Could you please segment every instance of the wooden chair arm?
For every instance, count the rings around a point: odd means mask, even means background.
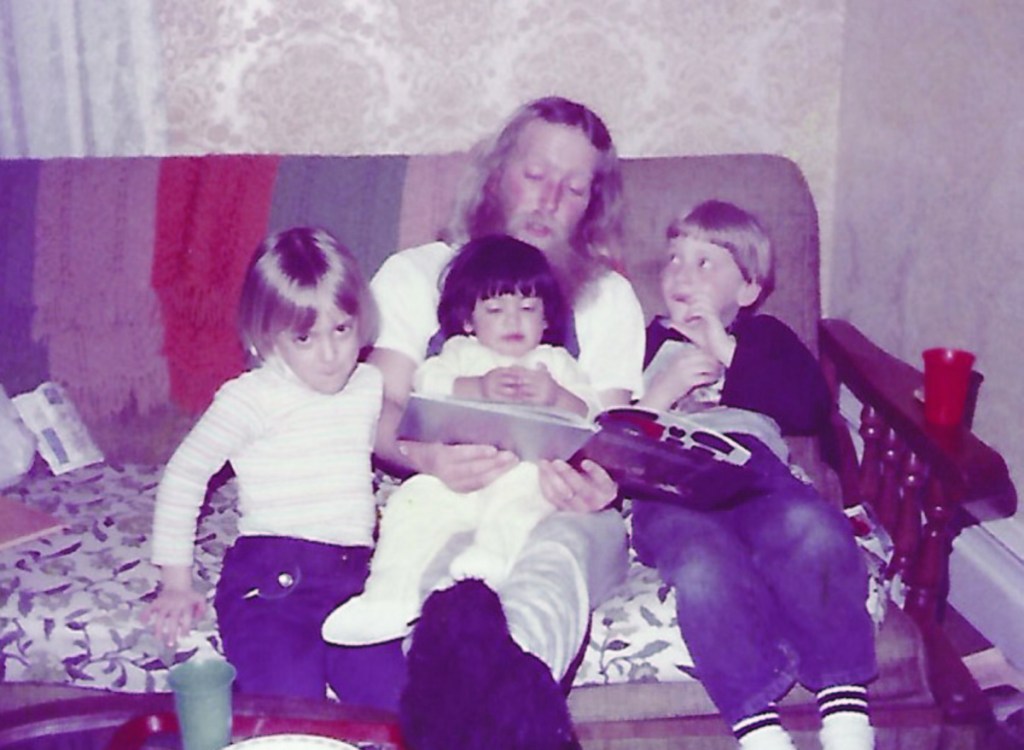
[[[1016,494],[1003,456],[975,436],[967,424],[946,429],[925,423],[919,392],[923,384],[923,372],[879,348],[849,322],[827,318],[819,322],[819,343],[822,365],[836,404],[833,414],[837,447],[836,467],[846,504],[869,503],[893,538],[895,550],[890,572],[901,576],[907,587],[906,610],[921,622],[937,620],[944,602],[952,539],[964,524],[1013,514],[1016,508]],[[838,411],[840,389],[845,386],[862,405],[859,433],[865,442],[859,455],[854,449],[848,427]],[[974,376],[975,396],[980,376]]]
[[[937,427],[924,421],[923,405],[917,395],[923,386],[922,372],[881,349],[849,322],[836,319],[825,319],[819,322],[819,343],[823,361],[832,364],[840,380],[862,403],[871,407],[896,431],[914,453],[928,464],[934,476],[951,490],[961,504],[969,504],[972,514],[979,520],[1007,517],[1016,511],[1016,494],[1005,462],[1000,454],[977,438],[969,429],[981,376],[974,372],[965,425],[952,428]]]
[[[904,582],[904,608],[918,625],[926,651],[929,683],[947,722],[968,723],[990,720],[992,712],[975,681],[944,635],[940,622],[944,609],[953,539],[964,525],[1014,514],[1017,496],[1002,456],[975,436],[969,427],[981,377],[975,372],[964,425],[943,429],[925,422],[920,394],[924,373],[878,347],[852,324],[835,318],[819,321],[819,344],[822,366],[832,392],[834,406],[832,418],[836,468],[845,505],[868,504],[891,536],[894,547],[887,574]],[[856,452],[850,430],[838,407],[843,386],[862,404],[859,431],[864,446]]]

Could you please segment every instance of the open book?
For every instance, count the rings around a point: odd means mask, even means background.
[[[758,484],[758,473],[745,467],[751,452],[730,436],[701,424],[699,419],[684,414],[656,412],[632,407],[618,407],[604,412],[592,421],[564,412],[516,404],[488,402],[452,397],[411,394],[398,429],[398,438],[426,442],[493,445],[515,453],[524,460],[561,459],[576,463],[589,458],[603,467],[630,497],[678,503],[701,508],[721,507],[740,499]]]
[[[526,405],[412,393],[409,398],[398,429],[398,438],[427,442],[492,445],[514,453],[524,460],[555,459],[569,460],[599,429],[595,423],[569,412]]]

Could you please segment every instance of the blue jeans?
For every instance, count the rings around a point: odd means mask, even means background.
[[[761,443],[747,436],[734,436],[753,451],[748,466],[760,472],[764,481],[758,492],[729,508],[702,512],[650,500],[633,502],[633,544],[641,561],[657,569],[663,579],[676,589],[679,628],[693,659],[697,675],[729,725],[762,710],[786,693],[797,680],[812,691],[839,684],[865,684],[876,676],[873,625],[866,609],[867,577],[864,562],[844,513],[799,480]]]
[[[324,699],[328,683],[343,702],[397,710],[399,695],[405,683],[406,668],[400,641],[365,647],[343,647],[326,643],[319,632],[324,619],[334,608],[361,591],[368,575],[371,547],[347,547],[287,537],[241,536],[226,554],[214,601],[225,656],[237,669],[236,687],[240,692],[304,697]]]

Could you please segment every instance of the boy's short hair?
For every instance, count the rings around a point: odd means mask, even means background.
[[[546,326],[542,342],[558,346],[565,344],[568,327],[568,305],[552,268],[543,252],[532,245],[507,235],[489,235],[471,240],[459,249],[446,268],[442,277],[438,316],[442,336],[445,340],[457,335],[463,335],[477,302],[508,294],[520,293],[525,296],[538,297],[543,301]]]
[[[239,328],[243,344],[247,352],[258,361],[264,361],[273,351],[275,337],[285,330],[305,335],[312,328],[321,312],[334,307],[354,317],[361,346],[369,346],[377,336],[378,310],[353,254],[328,231],[313,227],[294,227],[269,236],[256,249],[245,276],[239,306]]]
[[[684,216],[673,221],[668,228],[666,238],[687,237],[712,243],[728,250],[739,268],[746,281],[759,283],[761,290],[758,302],[767,297],[774,285],[774,264],[770,238],[757,217],[732,203],[719,200],[710,200],[697,205]]]

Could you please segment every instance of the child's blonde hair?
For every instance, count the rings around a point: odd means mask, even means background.
[[[774,285],[774,265],[770,238],[757,217],[731,203],[719,200],[710,200],[697,205],[684,216],[673,221],[668,227],[667,238],[687,237],[721,246],[729,251],[746,281],[757,283],[761,289],[756,305],[768,296]]]
[[[353,254],[326,230],[310,227],[295,227],[270,236],[258,246],[249,265],[243,285],[239,309],[239,328],[244,348],[258,361],[264,361],[273,350],[275,336],[284,331],[292,331],[300,335],[307,334],[323,311],[334,307],[354,318],[362,347],[371,345],[376,336],[378,323],[377,308]]]

